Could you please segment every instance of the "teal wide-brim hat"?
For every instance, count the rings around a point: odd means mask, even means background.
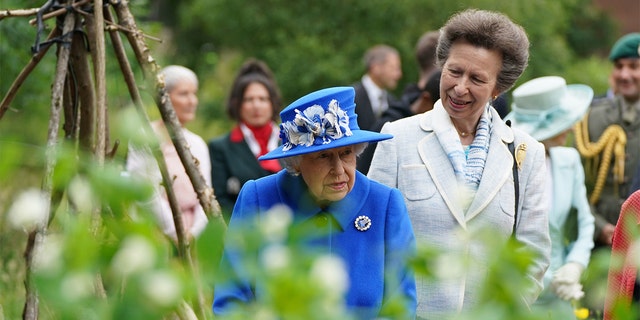
[[[556,76],[546,76],[527,81],[513,91],[512,111],[503,120],[510,120],[513,126],[526,132],[539,142],[553,137],[570,128],[584,116],[593,98],[593,90],[589,86],[581,84],[573,84],[567,85],[564,78]]]
[[[362,130],[358,127],[354,101],[355,95],[354,87],[332,87],[313,92],[302,97],[292,103],[280,112],[281,121],[280,130],[280,137],[282,141],[282,145],[259,158],[259,160],[277,159],[299,155],[366,142],[376,142],[392,138],[392,135]]]

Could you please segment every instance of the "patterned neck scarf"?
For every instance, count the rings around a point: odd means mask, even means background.
[[[467,209],[477,190],[481,179],[487,156],[489,149],[489,144],[492,128],[492,117],[489,111],[489,105],[487,105],[480,119],[476,129],[476,134],[467,154],[463,149],[462,144],[453,124],[447,115],[450,125],[446,129],[436,132],[437,136],[453,167],[456,178],[464,193],[463,198],[463,209]]]
[[[477,191],[481,179],[487,156],[489,149],[489,143],[492,129],[491,114],[486,107],[480,119],[476,129],[476,134],[472,143],[470,146],[468,156],[466,160],[465,175],[465,184]]]

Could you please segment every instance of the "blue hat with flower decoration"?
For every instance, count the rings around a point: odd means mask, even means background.
[[[510,120],[513,126],[525,131],[535,139],[541,141],[551,138],[569,129],[586,114],[593,97],[593,91],[589,86],[582,84],[573,84],[567,85],[564,78],[557,76],[544,76],[527,81],[513,91],[512,112],[505,117],[505,121]]]
[[[334,87],[315,91],[300,98],[281,111],[280,137],[282,141],[282,145],[270,152],[260,157],[259,160],[265,160],[282,158],[304,154],[366,142],[376,142],[392,138],[392,135],[362,130],[358,127],[354,101],[355,95],[354,87]]]

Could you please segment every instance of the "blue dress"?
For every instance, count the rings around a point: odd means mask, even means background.
[[[354,187],[342,200],[331,203],[327,208],[321,209],[310,198],[306,184],[300,176],[293,176],[283,170],[276,174],[247,182],[242,188],[235,206],[227,234],[231,235],[256,219],[258,223],[267,211],[275,205],[284,204],[294,212],[292,226],[306,225],[323,230],[321,235],[316,234],[307,244],[312,248],[320,248],[343,259],[349,279],[344,299],[346,309],[359,319],[371,319],[381,316],[380,312],[390,300],[401,298],[408,318],[414,318],[416,305],[415,280],[407,261],[415,252],[415,238],[403,198],[400,192],[376,182],[357,172]],[[228,314],[236,306],[261,299],[260,285],[243,271],[249,267],[240,263],[246,253],[232,249],[233,243],[226,242],[220,270],[232,270],[234,280],[217,284],[215,288],[213,310],[216,315]],[[363,225],[365,221],[360,216],[369,217],[370,227],[364,231],[356,229],[356,221]],[[324,224],[310,223],[319,219],[330,222]]]

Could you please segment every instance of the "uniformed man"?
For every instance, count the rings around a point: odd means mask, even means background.
[[[613,69],[611,77],[614,96],[595,99],[592,103],[587,120],[589,141],[594,142],[600,142],[601,149],[595,157],[598,164],[608,166],[606,174],[598,187],[597,179],[592,194],[593,212],[596,218],[595,240],[597,245],[611,246],[614,227],[617,221],[622,203],[629,196],[633,179],[640,165],[640,33],[632,33],[624,36],[615,43],[610,52],[609,59],[613,64]],[[581,152],[585,159],[594,158],[584,148]],[[605,145],[609,143],[615,144],[607,153]],[[580,145],[580,138],[578,133],[577,140]],[[615,143],[619,146],[616,152]]]

